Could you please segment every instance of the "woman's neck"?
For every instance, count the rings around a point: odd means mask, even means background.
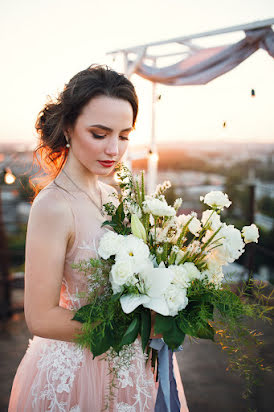
[[[98,182],[98,176],[90,172],[79,163],[76,163],[73,158],[68,157],[68,158],[60,174],[60,175],[64,174],[66,179],[68,179],[75,184],[75,187],[77,187],[89,194],[94,196],[94,194],[98,193],[100,190]]]

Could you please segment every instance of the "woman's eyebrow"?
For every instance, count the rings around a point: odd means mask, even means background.
[[[114,130],[106,126],[98,124],[94,124],[96,125],[91,125],[88,127],[97,127],[107,131],[111,132]],[[133,127],[132,127],[125,129],[121,130],[122,132],[131,131],[133,130]]]

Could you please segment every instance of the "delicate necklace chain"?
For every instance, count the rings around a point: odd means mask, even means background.
[[[64,170],[62,170],[63,172],[67,177],[79,190],[87,195],[92,202],[98,209],[99,210],[101,215],[104,216],[105,214],[103,209],[102,192],[100,187],[99,186],[100,194],[101,206],[100,208],[94,200],[93,200],[89,194],[78,186]]]

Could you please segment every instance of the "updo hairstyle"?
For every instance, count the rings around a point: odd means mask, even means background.
[[[84,106],[93,98],[102,95],[126,100],[131,104],[133,111],[133,122],[132,127],[135,128],[136,119],[138,112],[138,98],[134,87],[130,80],[126,78],[124,74],[116,72],[106,65],[101,65],[93,64],[86,69],[81,71],[72,77],[68,84],[65,85],[64,89],[55,100],[50,99],[39,113],[35,125],[39,138],[39,144],[33,153],[41,169],[45,171],[51,180],[55,178],[62,168],[66,160],[69,150],[66,146],[67,142],[63,131],[68,127],[73,127]]]

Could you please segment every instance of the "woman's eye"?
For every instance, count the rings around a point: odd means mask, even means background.
[[[96,134],[93,132],[91,132],[94,138],[96,138],[100,139],[101,137],[101,139],[105,137],[105,135],[100,135]]]
[[[94,138],[98,139],[102,139],[107,136],[105,135],[99,135],[93,132],[91,132]],[[129,140],[129,138],[125,136],[119,136],[121,140]]]

